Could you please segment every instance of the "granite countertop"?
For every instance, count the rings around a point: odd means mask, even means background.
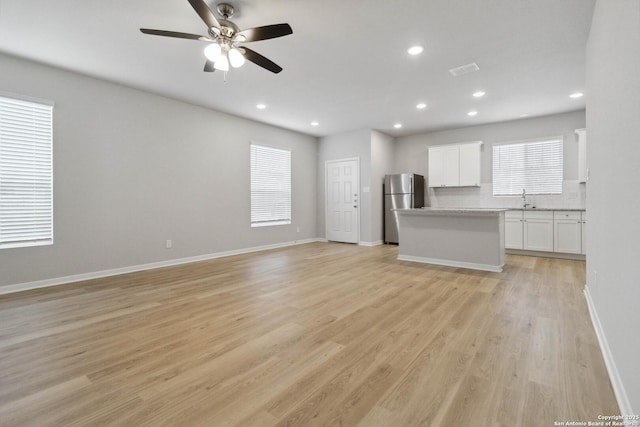
[[[406,209],[394,209],[398,212],[415,213],[455,213],[478,214],[492,214],[509,211],[566,211],[581,212],[587,210],[584,208],[478,208],[446,207],[422,207],[424,208]]]
[[[537,207],[533,208],[507,208],[507,210],[511,210],[530,211],[578,211],[578,212],[582,211],[586,211],[586,209],[584,208],[540,208]]]
[[[395,211],[402,214],[423,215],[440,215],[444,214],[467,215],[479,215],[486,216],[499,214],[508,210],[509,209],[495,208],[447,208],[427,207],[422,208],[410,209],[396,209]]]
[[[466,208],[458,207],[460,208],[440,207],[423,207],[422,210],[433,211],[443,211],[466,212],[482,212],[480,213],[489,212],[504,212],[510,209],[504,208]]]

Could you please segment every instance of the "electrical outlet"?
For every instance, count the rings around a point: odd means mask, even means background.
[[[172,247],[172,240],[166,240],[166,249],[171,249]]]
[[[297,229],[297,233],[300,233],[300,227],[298,226],[295,228]]]

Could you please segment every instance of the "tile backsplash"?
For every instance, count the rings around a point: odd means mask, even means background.
[[[428,188],[425,204],[432,207],[490,208],[522,208],[522,200],[521,196],[493,196],[493,187],[491,183],[485,183],[478,187],[468,187]],[[561,195],[533,195],[527,196],[527,203],[538,208],[561,209],[585,209],[586,197],[586,185],[575,180],[563,181],[563,190]]]

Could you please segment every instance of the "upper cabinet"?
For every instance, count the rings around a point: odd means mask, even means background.
[[[459,147],[455,146],[439,146],[429,148],[428,163],[428,182],[430,187],[436,187],[459,186]]]
[[[476,186],[480,186],[481,156],[482,141],[459,144],[450,144],[442,146],[433,146],[428,148],[428,183],[429,187],[445,187]]]
[[[575,132],[577,136],[578,150],[578,181],[581,183],[586,183],[589,178],[589,171],[587,165],[587,154],[586,150],[587,138],[586,129],[576,129]]]

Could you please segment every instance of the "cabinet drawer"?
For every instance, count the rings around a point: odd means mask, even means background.
[[[554,211],[554,219],[557,220],[561,219],[566,220],[573,220],[580,221],[581,219],[581,212],[579,211]]]
[[[510,210],[506,212],[505,213],[505,219],[522,219],[523,217],[523,211],[517,210]]]
[[[553,211],[524,211],[524,219],[545,220],[553,220],[554,215]]]

